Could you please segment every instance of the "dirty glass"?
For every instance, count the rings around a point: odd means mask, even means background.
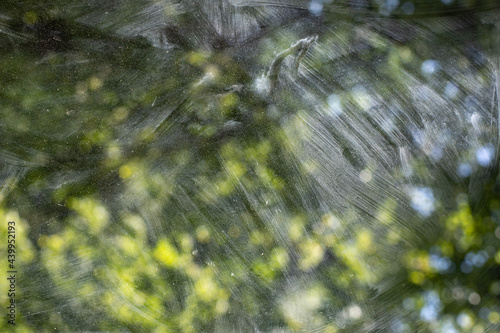
[[[0,273],[1,331],[25,332],[74,331],[132,332],[492,332],[500,330],[500,182],[499,175],[500,116],[499,78],[500,20],[497,1],[463,0],[268,0],[69,0],[23,1],[3,0],[0,5]]]

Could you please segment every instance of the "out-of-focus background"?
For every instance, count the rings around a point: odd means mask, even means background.
[[[74,0],[20,1],[3,0],[0,8],[0,243],[2,331],[228,332],[494,332],[500,329],[499,75],[500,19],[497,1],[461,0],[309,0],[168,0],[78,1]],[[16,326],[8,324],[8,245],[8,221],[16,222]]]

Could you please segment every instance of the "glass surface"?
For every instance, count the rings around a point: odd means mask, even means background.
[[[3,310],[0,331],[33,332],[63,331],[158,332],[490,332],[500,331],[500,182],[499,176],[500,115],[499,79],[500,18],[497,1],[461,0],[349,0],[226,0],[20,1],[3,0],[0,8],[0,303]]]

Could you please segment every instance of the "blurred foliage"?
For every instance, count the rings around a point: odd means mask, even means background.
[[[371,109],[374,90],[389,104],[412,89],[411,80],[425,82],[437,96],[444,96],[452,76],[448,67],[431,76],[435,63],[424,61],[442,56],[438,46],[447,47],[460,72],[452,79],[458,92],[448,99],[465,106],[468,96],[484,96],[483,87],[493,83],[491,54],[495,54],[495,22],[480,24],[478,13],[495,8],[497,1],[327,1],[297,2],[288,22],[261,23],[264,33],[245,40],[240,51],[237,39],[201,29],[199,13],[210,2],[168,1],[79,2],[69,1],[3,1],[0,17],[0,162],[2,181],[0,221],[15,220],[18,227],[19,286],[17,332],[56,331],[205,332],[254,331],[383,332],[480,332],[497,329],[500,324],[500,245],[500,209],[497,153],[492,167],[475,163],[475,148],[490,142],[495,129],[472,136],[456,125],[457,141],[441,139],[442,156],[451,156],[464,145],[459,140],[471,140],[469,175],[455,176],[460,160],[435,162],[428,147],[441,136],[421,136],[426,154],[407,158],[407,165],[397,165],[375,140],[396,151],[414,135],[403,124],[425,122],[425,101],[405,100],[404,113],[394,116],[395,131],[370,133],[374,142],[354,142],[347,133],[364,130],[348,126],[352,116],[363,124],[386,116]],[[307,145],[314,133],[308,125],[309,109],[335,113],[335,107],[342,108],[345,114],[332,116],[337,126],[324,133],[337,143],[339,167],[355,174],[358,197],[352,199],[342,186],[326,205],[322,171],[337,179]],[[318,33],[317,45],[284,60],[279,85],[274,91],[263,74],[277,56],[300,39]],[[464,40],[449,40],[449,31],[412,30],[420,16],[452,16],[466,13],[466,19],[454,21]],[[158,37],[146,34],[135,20],[151,6],[159,6],[167,23]],[[424,186],[414,190],[420,202],[384,191],[389,177],[402,184],[408,179]],[[392,16],[399,18],[374,30],[361,21]],[[310,69],[311,75],[292,73],[295,65]],[[6,239],[6,224],[0,224],[2,239]],[[309,25],[320,12],[323,22]],[[5,320],[0,321],[0,330],[10,329]],[[322,83],[320,72],[333,79]]]

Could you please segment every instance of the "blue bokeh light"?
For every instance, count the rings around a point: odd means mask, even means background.
[[[329,109],[329,110],[333,115],[337,116],[341,114],[343,112],[342,109],[341,99],[339,95],[335,94],[332,94],[328,96],[327,101]]]
[[[430,60],[425,60],[422,64],[421,69],[422,73],[427,74],[433,74],[440,70],[440,64],[437,60],[429,59]]]
[[[472,170],[471,166],[467,163],[461,163],[458,168],[457,172],[460,177],[465,178],[471,175],[472,171]]]
[[[425,300],[425,304],[420,311],[420,315],[423,320],[428,322],[433,321],[437,319],[441,310],[441,301],[437,292],[433,291],[429,291],[424,294]]]
[[[445,95],[450,98],[455,98],[458,94],[460,90],[459,89],[456,85],[451,82],[447,82],[446,86],[445,87]]]
[[[320,16],[322,12],[323,8],[323,2],[320,0],[313,0],[310,2],[309,9],[310,13],[315,16]]]
[[[490,165],[493,159],[495,151],[491,145],[487,145],[481,147],[476,150],[476,159],[479,165],[486,167]]]
[[[411,204],[412,208],[418,212],[422,216],[426,217],[430,216],[435,209],[434,205],[435,203],[435,198],[432,189],[425,187],[416,187],[411,190],[410,194],[411,200]]]

